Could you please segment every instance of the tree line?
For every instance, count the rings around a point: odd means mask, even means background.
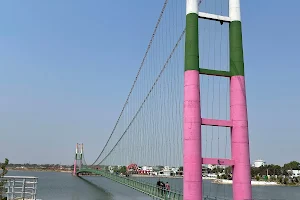
[[[287,163],[282,166],[277,165],[275,164],[271,164],[258,167],[251,167],[251,175],[252,179],[259,181],[261,180],[277,182],[283,184],[299,184],[300,182],[300,174],[295,176],[293,176],[292,170],[300,170],[300,163],[296,161],[292,161],[288,163]],[[227,167],[224,169],[218,167],[211,170],[208,169],[207,173],[211,173],[222,174],[217,178],[226,179],[232,179],[232,167]]]

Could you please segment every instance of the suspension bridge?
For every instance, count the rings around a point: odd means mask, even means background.
[[[165,0],[146,51],[132,86],[116,123],[105,145],[97,158],[92,164],[88,165],[84,159],[83,145],[76,145],[76,149],[73,175],[92,174],[100,175],[141,192],[156,199],[181,199],[188,200],[211,199],[222,199],[211,194],[203,189],[203,178],[202,165],[232,166],[232,200],[252,200],[247,110],[245,86],[241,19],[240,0],[186,0],[186,2],[178,0]],[[138,173],[138,166],[166,166],[183,168],[183,189],[177,191],[172,189],[167,192],[161,191],[155,184],[134,178],[133,174]],[[123,175],[114,173],[112,168],[118,166],[129,166]]]

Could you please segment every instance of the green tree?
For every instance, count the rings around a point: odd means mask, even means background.
[[[258,175],[262,176],[267,175],[285,175],[285,171],[286,172],[283,168],[278,165],[276,165],[270,164],[272,165],[267,165],[259,167],[251,167],[251,177],[255,178]]]
[[[282,168],[278,165],[271,165],[270,172],[271,174],[276,175],[280,175],[282,170]]]
[[[222,171],[222,169],[221,168],[217,166],[218,167],[215,167],[212,171],[212,173],[218,173]]]
[[[273,181],[277,181],[276,180],[275,176],[271,176],[270,179],[270,181],[275,182]]]
[[[230,167],[226,167],[225,170],[225,174],[227,174],[227,175],[232,173],[232,166],[228,166]]]
[[[180,166],[179,169],[179,171],[183,171],[183,166]]]
[[[119,170],[118,166],[114,166],[113,170],[114,172],[118,172]]]
[[[251,177],[255,178],[259,173],[259,172],[258,168],[252,167],[251,170]]]
[[[0,177],[1,178],[2,178],[7,174],[8,170],[6,168],[9,163],[9,161],[6,157],[4,163],[1,163],[2,174],[1,172]],[[5,193],[6,192],[4,187],[5,185],[5,180],[1,180],[0,183],[0,198],[1,200],[5,200],[8,198],[4,197],[3,196]]]
[[[296,161],[291,161],[291,162],[284,164],[283,169],[286,170],[300,170],[300,163]]]
[[[221,179],[228,179],[228,175],[226,174],[222,174],[221,177]]]
[[[287,176],[289,176],[288,171],[284,169],[282,171],[282,175]]]
[[[259,181],[260,179],[260,177],[258,176],[256,176],[256,181]]]
[[[278,177],[278,182],[282,184],[283,182],[283,177],[281,176]]]
[[[122,166],[119,170],[119,173],[126,174],[127,170],[126,166]]]

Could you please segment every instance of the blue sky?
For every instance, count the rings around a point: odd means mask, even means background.
[[[83,1],[60,0],[44,1],[30,0],[32,1],[8,1],[0,3],[0,71],[0,114],[0,126],[1,140],[0,159],[7,157],[14,163],[59,163],[72,164],[76,142],[84,143],[88,162],[94,161],[106,141],[119,114],[146,49],[163,2],[159,1],[141,1],[133,0],[129,3],[122,1],[99,1],[95,0]],[[299,106],[300,94],[298,87],[299,81],[297,77],[300,72],[298,59],[299,55],[300,30],[297,25],[299,2],[295,1],[285,4],[278,0],[274,0],[271,4],[265,1],[254,2],[242,0],[242,9],[243,31],[249,118],[251,153],[252,160],[260,158],[273,163],[282,163],[296,159],[300,150],[299,139],[300,128],[297,126],[300,110]]]

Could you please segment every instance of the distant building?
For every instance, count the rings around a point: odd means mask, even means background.
[[[287,170],[287,171],[291,176],[291,177],[295,178],[300,176],[300,170]]]
[[[255,159],[254,164],[253,166],[257,168],[262,167],[260,166],[265,166],[265,164],[266,164],[264,160],[258,159],[260,160],[256,160]]]
[[[159,176],[174,176],[178,174],[177,171],[178,173],[179,168],[178,167],[174,167],[164,166],[164,168],[160,171],[158,173]],[[183,174],[181,173],[179,173],[179,174]]]
[[[151,167],[147,166],[143,166],[139,171],[140,174],[151,174],[149,173],[153,172],[153,167],[149,166]]]
[[[179,167],[172,167],[171,170],[172,171],[176,174],[179,170]]]

